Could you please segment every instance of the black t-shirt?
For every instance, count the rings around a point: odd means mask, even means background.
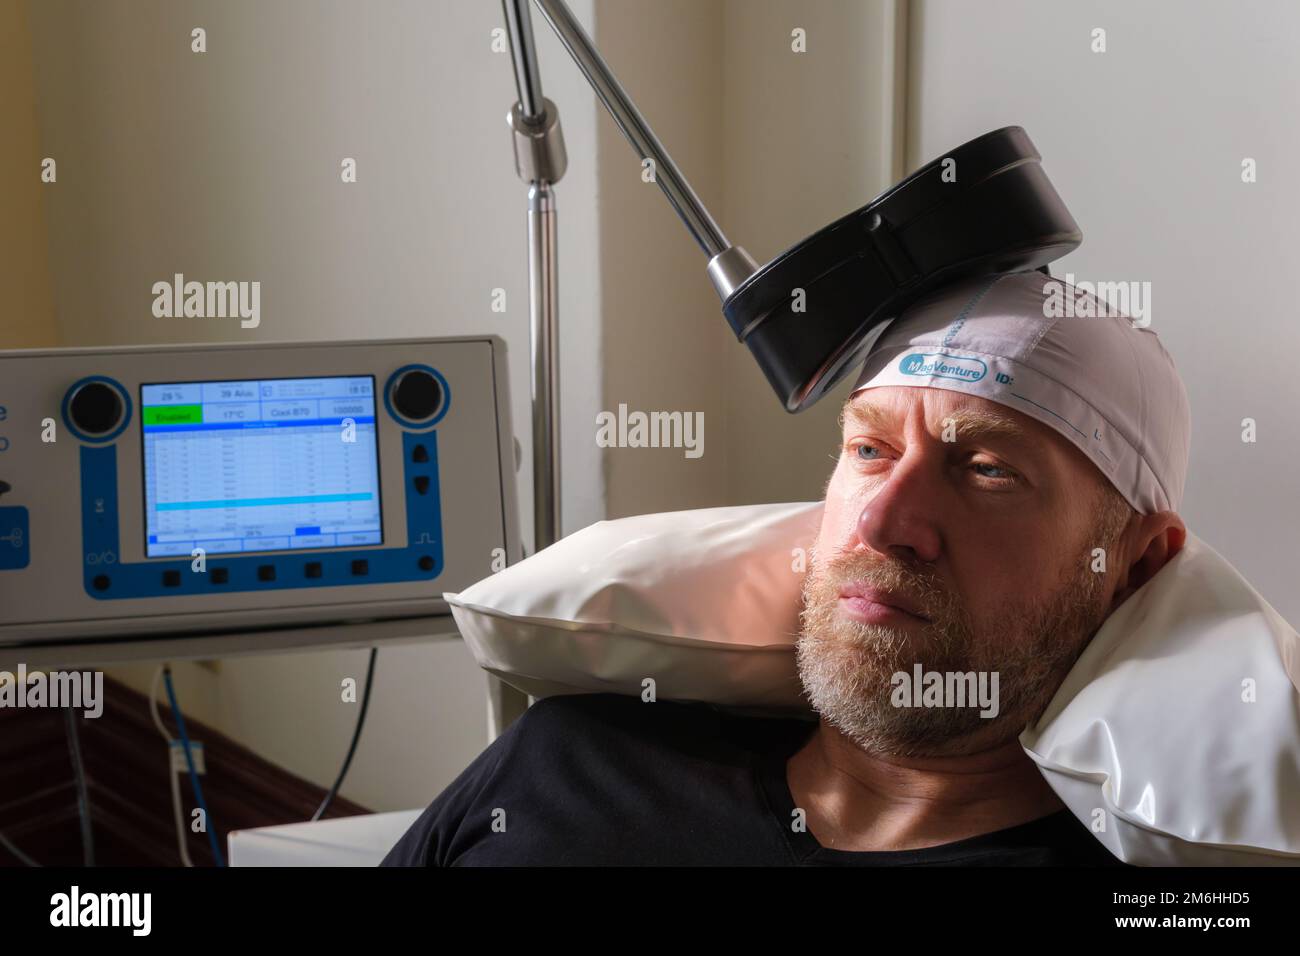
[[[832,866],[1123,865],[1066,809],[1028,823],[935,847],[913,850],[858,852],[823,848],[809,831],[792,828],[794,805],[784,766],[817,726],[808,719],[743,716],[704,704],[645,702],[634,696],[595,694],[551,697],[535,703],[472,762],[426,810],[386,856],[381,865],[773,865]]]

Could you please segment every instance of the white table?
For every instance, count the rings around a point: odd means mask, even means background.
[[[422,812],[421,809],[362,815],[251,829],[232,831],[228,836],[229,866],[376,866]]]

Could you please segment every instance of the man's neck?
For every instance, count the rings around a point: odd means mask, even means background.
[[[1065,808],[1015,739],[973,754],[949,757],[913,758],[875,755],[864,751],[823,720],[804,746],[786,762],[786,778],[796,806],[805,811],[809,830],[823,847],[851,851],[881,851],[913,849],[940,845],[1026,823]]]

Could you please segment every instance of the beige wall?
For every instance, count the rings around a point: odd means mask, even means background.
[[[609,517],[728,504],[725,378],[723,371],[729,332],[704,271],[708,261],[656,184],[643,182],[640,159],[602,108],[598,129],[600,220],[604,331],[600,373],[603,408],[615,415],[621,402],[630,410],[704,413],[704,455],[689,460],[680,448],[603,448]],[[693,0],[663,0],[654,4],[597,0],[597,42],[606,60],[697,194],[726,230],[723,212],[723,40],[726,4]]]
[[[910,154],[918,165],[991,128],[1023,125],[1042,154],[1045,168],[1084,231],[1082,247],[1051,266],[1054,276],[1072,272],[1079,280],[1151,282],[1151,323],[1174,358],[1188,391],[1192,422],[1189,472],[1181,515],[1189,528],[1227,558],[1288,621],[1300,620],[1294,541],[1300,540],[1300,511],[1296,507],[1296,448],[1300,446],[1300,379],[1293,371],[1300,340],[1292,284],[1300,251],[1300,181],[1292,171],[1300,146],[1300,125],[1295,122],[1300,65],[1293,48],[1300,33],[1300,5],[1281,1],[1237,5],[1205,0],[1047,4],[1031,0],[922,0],[914,5]],[[1241,181],[1242,158],[1257,159],[1258,182]],[[1091,52],[1092,30],[1107,30],[1108,52]],[[1257,420],[1258,442],[1241,441],[1244,418]]]
[[[193,2],[189,0],[41,0],[32,14],[42,150],[60,157],[60,184],[49,206],[53,274],[64,344],[330,339],[497,332],[510,343],[514,427],[525,450],[520,485],[525,540],[532,540],[525,189],[515,176],[504,117],[515,96],[508,59],[487,49],[501,6],[476,0]],[[570,167],[559,187],[564,532],[609,516],[725,504],[816,498],[831,467],[836,396],[798,417],[788,415],[726,323],[704,271],[707,262],[655,185],[641,182],[639,162],[540,15],[535,15],[545,92],[562,110]],[[872,197],[893,179],[894,0],[803,3],[769,0],[581,0],[570,4],[724,230],[762,262]],[[459,641],[381,651],[370,718],[343,795],[379,810],[425,805],[486,743],[484,679]],[[340,680],[364,675],[364,650],[228,659],[216,669],[178,663],[177,689],[186,710],[298,774],[326,786],[341,762],[357,710],[339,701]],[[153,318],[151,284],[178,271],[194,277],[262,281],[261,328]],[[636,410],[705,412],[705,455],[687,460],[680,449],[599,449],[594,416],[623,402]],[[111,672],[147,691],[155,664],[141,663]],[[339,184],[341,157],[358,158],[359,183]],[[507,314],[488,311],[490,289],[507,289]],[[190,52],[190,29],[207,28],[208,53]],[[790,52],[790,30],[807,30],[809,53]]]
[[[607,60],[732,243],[745,247],[761,264],[874,197],[901,174],[901,61],[905,19],[896,0],[717,0],[662,0],[653,4],[597,0],[599,42]],[[820,499],[837,442],[835,422],[848,382],[800,415],[787,414],[746,347],[735,339],[704,271],[707,261],[656,186],[642,182],[637,157],[605,114],[601,116],[600,202],[605,343],[602,351],[604,408],[615,414],[621,401],[630,409],[704,412],[704,456],[688,460],[679,449],[622,448],[605,450],[610,517],[717,505]],[[805,30],[808,52],[793,53],[791,31]]]
[[[734,242],[744,245],[761,264],[872,199],[903,175],[901,160],[902,44],[906,29],[905,4],[889,0],[824,0],[810,4],[787,0],[728,0],[724,53],[726,87],[723,212]],[[734,339],[727,327],[725,426],[728,504],[819,500],[835,463],[840,437],[835,420],[851,386],[852,374],[811,408],[796,415],[787,413],[748,350]],[[792,28],[801,26],[807,33],[807,53],[790,53]]]
[[[0,91],[0,125],[5,146],[0,151],[0,243],[0,342],[0,348],[46,347],[58,344],[46,225],[45,190],[58,188],[57,183],[45,184],[40,180],[41,153],[37,125],[37,101],[28,6],[25,0],[0,0]]]

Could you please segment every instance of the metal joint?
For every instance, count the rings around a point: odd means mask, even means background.
[[[567,168],[567,156],[557,107],[549,98],[543,97],[543,111],[538,121],[528,122],[524,117],[520,103],[515,102],[505,119],[512,130],[517,174],[525,182],[543,181],[550,183],[558,182]]]
[[[730,246],[709,260],[707,273],[720,299],[725,303],[734,290],[758,270],[757,263],[742,246]]]

